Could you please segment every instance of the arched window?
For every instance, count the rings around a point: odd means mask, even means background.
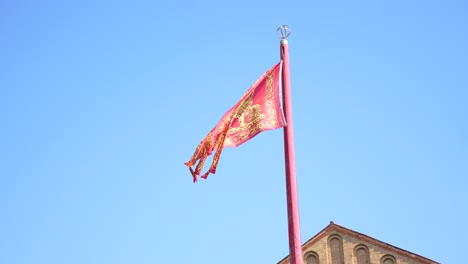
[[[334,235],[330,236],[328,241],[331,254],[332,264],[344,264],[344,259],[342,242],[341,238],[337,235]]]
[[[386,255],[382,257],[381,260],[381,264],[395,264],[396,262],[396,261],[394,257],[390,255]]]
[[[305,264],[319,264],[319,258],[317,253],[312,251],[305,253]]]
[[[354,251],[356,259],[356,263],[359,264],[370,264],[370,258],[368,248],[364,245],[360,245],[356,246]]]

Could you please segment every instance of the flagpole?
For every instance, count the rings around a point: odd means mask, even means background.
[[[281,25],[277,31],[281,35],[280,50],[280,55],[283,62],[282,71],[283,104],[286,121],[286,125],[284,128],[284,143],[285,159],[286,181],[287,206],[288,218],[288,232],[289,238],[290,264],[302,264],[302,251],[301,246],[299,213],[295,162],[293,125],[290,80],[289,57],[288,43],[287,38],[292,31],[285,25]]]

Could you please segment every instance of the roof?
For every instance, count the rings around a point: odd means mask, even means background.
[[[398,247],[392,245],[379,240],[369,236],[347,228],[336,224],[332,220],[328,226],[327,226],[314,236],[304,243],[303,242],[302,248],[308,247],[316,242],[333,231],[338,232],[362,241],[375,246],[379,247],[394,253],[408,258],[422,263],[433,264],[440,264],[440,263]],[[289,255],[278,262],[279,264],[289,258]]]

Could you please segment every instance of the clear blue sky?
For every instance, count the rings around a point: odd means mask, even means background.
[[[216,175],[194,184],[188,170],[184,165],[204,136],[262,73],[279,61],[279,40],[274,31],[281,24],[287,24],[294,30],[289,39],[297,170],[302,236],[303,243],[331,221],[442,263],[463,263],[466,259],[468,183],[468,3],[463,1],[161,1],[33,1],[1,0],[0,8],[0,263],[62,264],[67,263],[276,263],[288,254],[288,246],[282,130],[264,132],[242,146],[224,150]]]

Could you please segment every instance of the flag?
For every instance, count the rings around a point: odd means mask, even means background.
[[[240,145],[252,138],[262,131],[276,129],[285,126],[283,120],[283,114],[280,105],[279,82],[281,61],[263,74],[248,90],[243,96],[238,103],[226,112],[218,123],[199,144],[190,160],[184,164],[189,167],[195,183],[200,173],[207,158],[214,150],[216,151],[210,169],[205,173],[201,177],[206,179],[210,173],[214,174],[222,151],[224,147],[235,147]]]

